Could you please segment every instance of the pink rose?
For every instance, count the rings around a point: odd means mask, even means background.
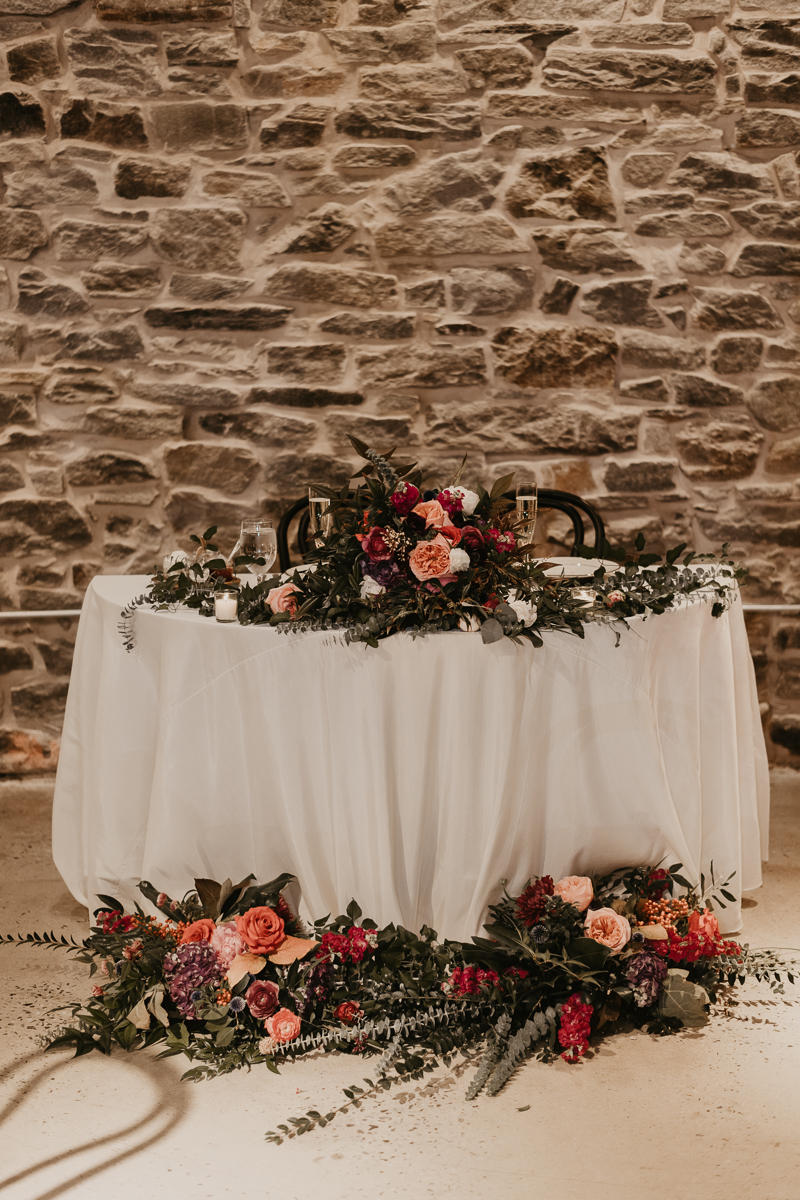
[[[271,589],[268,593],[266,599],[269,606],[273,613],[289,612],[292,616],[297,610],[297,601],[294,594],[300,590],[294,583],[286,583],[279,587]]]
[[[424,519],[426,524],[426,528],[440,528],[451,523],[449,515],[437,500],[433,500],[420,503],[413,508],[412,512]]]
[[[293,1040],[299,1035],[301,1024],[300,1019],[296,1014],[285,1008],[281,1008],[271,1017],[265,1023],[268,1034],[278,1043],[285,1043]]]
[[[554,894],[560,896],[565,903],[573,904],[581,912],[586,910],[594,897],[592,882],[588,877],[568,876],[554,884]]]
[[[263,1020],[275,1014],[279,1006],[279,989],[277,984],[271,981],[255,980],[248,988],[245,994],[245,1000],[252,1016],[259,1020]]]
[[[228,922],[216,928],[211,938],[211,946],[214,951],[223,970],[227,971],[236,955],[247,953],[248,948],[242,937],[238,931],[235,922]]]
[[[606,599],[609,606],[621,602],[625,600],[625,596],[623,592],[616,590],[609,593],[608,594]]]
[[[705,908],[702,913],[694,910],[689,916],[688,928],[690,933],[700,933],[709,938],[713,938],[720,935],[720,931],[717,919],[709,909]]]
[[[586,936],[608,947],[614,952],[622,950],[631,939],[631,928],[627,919],[610,908],[587,911],[585,922]]]
[[[385,561],[391,558],[393,553],[384,538],[382,528],[374,525],[366,535],[356,535],[361,544],[363,550],[371,561]]]
[[[449,575],[450,553],[450,544],[441,534],[437,534],[431,542],[419,542],[409,557],[409,566],[418,580],[423,581]]]
[[[206,918],[192,923],[186,926],[181,937],[180,944],[184,944],[194,942],[209,942],[213,936],[216,926],[213,920]]]

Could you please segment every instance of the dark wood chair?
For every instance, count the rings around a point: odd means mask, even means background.
[[[577,555],[577,547],[585,544],[585,526],[581,513],[587,517],[593,529],[595,550],[599,551],[605,536],[604,524],[600,515],[591,504],[574,494],[554,489],[541,488],[538,492],[539,509],[555,509],[564,513],[571,521],[574,535],[571,553]],[[280,571],[287,571],[291,565],[288,537],[291,522],[299,516],[297,542],[300,553],[305,554],[309,547],[308,534],[309,521],[308,498],[303,498],[293,503],[282,515],[276,531]],[[510,500],[515,500],[515,492],[508,492],[503,495]]]

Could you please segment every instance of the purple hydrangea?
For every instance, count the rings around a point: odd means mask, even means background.
[[[176,951],[166,956],[164,963],[164,973],[167,980],[170,995],[181,1015],[189,1019],[195,1019],[194,993],[211,984],[216,984],[220,978],[220,967],[215,953],[207,942],[191,942],[178,946]]]
[[[403,576],[403,572],[394,560],[387,560],[374,562],[362,558],[361,563],[362,575],[368,576],[383,587],[388,587]]]
[[[643,1007],[653,1004],[657,998],[659,991],[668,971],[668,965],[666,961],[644,949],[632,958],[626,973],[626,977],[632,988],[637,1005]]]

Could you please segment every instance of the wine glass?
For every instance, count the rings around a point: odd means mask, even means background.
[[[329,512],[330,500],[315,494],[315,490],[309,488],[309,537],[317,548],[321,548],[324,544],[324,540],[330,534],[332,526],[332,516]]]
[[[517,542],[522,545],[533,544],[538,507],[538,489],[535,482],[530,481],[518,485],[516,492],[516,516],[518,524],[523,523],[522,528],[515,530]]]
[[[231,555],[231,561],[241,555],[247,555],[253,558],[261,558],[265,560],[263,565],[255,563],[248,564],[246,570],[255,575],[258,582],[266,577],[277,555],[277,542],[275,530],[271,521],[264,519],[242,520],[240,535]]]

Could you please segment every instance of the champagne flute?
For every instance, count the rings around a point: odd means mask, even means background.
[[[530,481],[518,485],[516,493],[516,513],[517,523],[524,523],[523,527],[516,530],[516,540],[520,545],[533,544],[538,507],[538,489],[535,482]]]
[[[329,536],[332,526],[332,515],[329,511],[331,500],[316,495],[315,490],[309,488],[309,536],[316,547],[321,548],[324,544],[325,538]]]
[[[266,577],[277,555],[277,540],[272,522],[266,519],[242,520],[240,535],[231,556],[231,561],[241,555],[247,555],[252,558],[264,558],[264,565],[253,562],[247,565],[246,569],[255,576],[258,583]]]

